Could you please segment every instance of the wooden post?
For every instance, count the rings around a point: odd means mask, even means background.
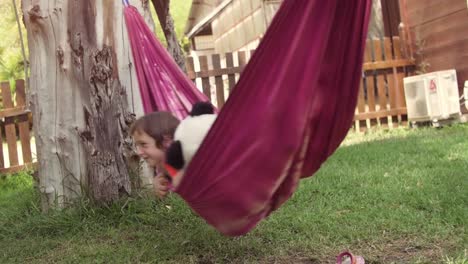
[[[200,79],[202,79],[202,86],[203,92],[211,101],[211,96],[210,81],[208,75],[209,68],[208,67],[208,60],[206,56],[203,56],[199,57],[201,75],[204,76]]]
[[[28,112],[19,116],[18,117],[19,138],[21,143],[23,160],[24,164],[32,163],[32,157],[30,141],[30,128],[29,123]],[[24,80],[17,80],[16,83],[16,99],[17,107],[22,107],[26,108],[25,95],[25,84]]]
[[[228,73],[228,77],[229,93],[231,93],[236,83],[235,76],[235,74],[231,74],[233,73],[229,74]],[[232,68],[234,67],[233,54],[231,53],[226,53],[226,64],[227,68]]]
[[[383,111],[387,109],[387,98],[385,86],[386,84],[385,78],[386,76],[385,72],[379,71],[377,73],[377,87],[378,97],[379,107],[379,111]],[[380,40],[375,40],[374,43],[374,58],[375,62],[382,61],[384,61],[384,54],[382,50],[382,44]],[[387,117],[381,117],[377,120],[381,126],[385,126],[386,123],[388,123]]]
[[[195,83],[196,79],[196,76],[194,68],[194,61],[193,57],[187,57],[186,60],[185,64],[187,69],[187,74],[190,79]]]
[[[5,117],[5,130],[6,138],[8,149],[9,156],[10,166],[15,166],[19,164],[18,159],[17,147],[16,140],[16,133],[15,122],[14,117]],[[11,95],[10,85],[6,82],[1,84],[1,91],[4,109],[13,108],[14,106]]]
[[[216,92],[217,104],[218,108],[221,109],[225,102],[224,91],[224,86],[222,78],[222,75],[216,74],[215,77]],[[212,56],[213,68],[215,72],[222,70],[221,69],[220,58],[220,54],[215,54]]]

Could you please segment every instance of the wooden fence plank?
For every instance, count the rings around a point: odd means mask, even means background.
[[[402,54],[401,43],[399,37],[393,37],[392,39],[394,59],[397,60],[401,59],[402,58]]]
[[[382,111],[387,109],[387,98],[385,86],[386,86],[385,77],[385,75],[383,74],[378,74],[377,77],[377,90],[378,94],[377,96],[379,104],[379,111]],[[382,125],[383,122],[383,124],[387,123],[386,117],[382,117],[379,119]]]
[[[357,112],[360,113],[364,113],[366,112],[365,105],[365,97],[364,84],[363,86],[364,79],[361,79],[360,84],[358,96]],[[356,128],[356,130],[359,132],[361,130],[361,126],[365,125],[363,124],[361,124],[358,119],[355,124]]]
[[[18,117],[18,122],[19,136],[21,144],[23,160],[24,164],[32,162],[32,156],[30,140],[30,130],[28,114],[23,114]],[[25,88],[23,79],[16,81],[16,100],[17,106],[26,106],[25,95]]]
[[[29,119],[27,115],[22,115],[18,117],[18,122],[19,136],[21,144],[23,161],[24,163],[28,163],[32,162],[32,156],[30,140],[30,132]]]
[[[406,101],[404,91],[404,77],[406,77],[405,72],[398,72],[397,75],[397,88],[394,88],[396,92],[396,106],[397,108],[406,107]]]
[[[17,80],[16,83],[16,107],[24,107],[26,106],[25,97],[25,85],[24,80]]]
[[[391,109],[392,108],[397,108],[397,98],[396,98],[398,86],[399,85],[398,80],[398,67],[400,66],[392,65],[391,71],[387,77],[388,87],[389,87],[388,92],[389,100]],[[394,37],[390,40],[390,39],[385,43],[386,47],[386,52],[388,56],[392,55],[395,60],[397,59],[401,59],[401,53],[399,43],[399,39]]]
[[[374,54],[373,61],[376,62],[381,62],[385,61],[382,49],[382,44],[381,40],[374,40],[373,42]]]
[[[23,156],[23,162],[28,163],[32,162],[31,143],[31,138],[29,132],[30,131],[28,114],[27,113],[18,116],[18,122],[19,136],[21,144],[21,149]],[[26,106],[26,94],[24,88],[24,81],[19,79],[16,83],[16,106]]]
[[[384,47],[384,60],[386,61],[393,60],[394,58],[393,53],[392,40],[389,38],[384,38],[384,43],[383,41]]]
[[[249,56],[250,59],[254,56],[255,50],[256,49],[253,49],[249,51],[250,53],[250,58]]]
[[[375,82],[375,76],[373,75],[371,75],[366,78],[368,101],[369,112],[370,111],[376,111],[376,103]]]
[[[368,62],[372,62],[372,50],[373,46],[372,46],[373,41],[371,39],[367,39],[366,44],[366,46],[364,54],[364,63]]]
[[[16,133],[15,122],[14,117],[5,117],[5,132],[8,149],[9,156],[10,166],[19,165],[18,158],[17,148],[16,141]],[[1,90],[3,105],[5,109],[14,107],[13,102],[11,96],[11,92],[10,87],[8,83],[1,83]]]
[[[405,76],[405,72],[407,69],[408,65],[405,65],[406,66],[402,66],[402,68],[394,70],[395,78],[394,83],[395,81],[395,85],[393,89],[395,98],[395,107],[397,108],[401,108],[406,107],[406,103],[404,95],[404,89],[403,78],[407,76]],[[403,58],[402,51],[402,43],[399,37],[393,37],[392,42],[393,40],[393,47],[395,58],[396,60]],[[403,117],[402,115],[399,115],[398,118],[399,123],[401,124]],[[414,63],[413,65],[409,65],[410,66],[414,66]]]
[[[209,98],[207,99],[211,99],[211,95],[210,82],[209,77],[202,77],[202,87],[203,93]],[[200,69],[203,73],[203,71],[208,71],[208,60],[206,56],[201,56],[200,58],[199,56],[200,65]]]
[[[224,91],[224,85],[222,77],[222,75],[216,75],[215,78],[216,91],[217,105],[219,109],[221,109],[225,102]],[[219,54],[216,54],[212,55],[212,61],[214,70],[218,70],[221,69],[220,56]]]
[[[3,105],[3,109],[7,109],[15,107],[14,106],[12,99],[11,93],[10,86],[8,82],[2,82],[1,85],[1,92]]]
[[[195,81],[195,74],[194,61],[193,57],[187,57],[186,60],[186,64],[187,74],[192,81]]]
[[[238,54],[238,64],[239,66],[243,66],[246,65],[246,55],[245,51],[239,51]]]
[[[229,93],[231,93],[236,83],[235,74],[233,73],[229,74],[228,75],[228,89]],[[234,68],[234,64],[233,55],[232,53],[226,53],[226,64],[227,68]]]
[[[375,83],[375,78],[374,74],[370,74],[372,75],[367,76],[366,80],[368,104],[368,111],[371,112],[375,112],[376,110],[376,102]],[[370,120],[371,124],[376,123],[376,120]]]
[[[243,68],[246,64],[247,63],[246,56],[246,52],[244,51],[239,51],[238,54],[238,66]],[[237,78],[240,78],[241,71],[240,73],[239,71],[239,74]]]
[[[377,98],[379,107],[378,111],[382,111],[387,109],[387,105],[386,82],[386,74],[383,72],[377,72],[376,79],[377,89]],[[382,41],[378,40],[379,41],[375,40],[373,44],[374,44],[374,61],[385,61],[385,48],[383,49],[382,45]],[[381,116],[377,121],[382,127],[383,125],[388,123],[387,117],[385,117]]]
[[[391,70],[387,71],[386,77],[387,83],[386,91],[387,95],[388,102],[390,106],[390,109],[394,109],[396,106],[395,90],[397,90],[393,88],[399,88],[394,86],[397,85],[397,70],[396,66],[392,66]],[[385,58],[388,60],[393,60],[394,58],[394,53],[392,39],[390,38],[385,38],[384,41]],[[393,117],[394,116],[389,116],[388,121],[389,119],[390,125],[392,127],[394,122],[398,123],[398,120]]]
[[[367,62],[363,64],[363,70],[367,71],[368,70],[377,70],[386,69],[394,67],[414,66],[415,65],[415,61],[410,59],[396,59],[398,60],[383,61],[371,62]]]
[[[374,78],[372,73],[370,74],[366,74],[365,69],[363,66],[364,75],[364,79],[363,82],[365,82],[365,86],[361,90],[360,88],[360,93],[362,93],[362,98],[364,101],[364,109],[363,111],[359,111],[359,113],[362,113],[370,111],[369,106],[369,91],[370,89],[368,83]],[[366,46],[364,54],[364,63],[372,63],[373,58],[372,54],[373,46],[373,40],[371,39],[367,39],[366,42]],[[370,120],[365,120],[366,126],[370,127],[372,121]],[[368,108],[366,110],[365,107],[367,104]],[[358,123],[359,125],[359,121],[355,121]]]
[[[395,72],[391,71],[393,72],[386,77],[388,77],[387,82],[388,80],[388,85],[389,89],[388,92],[390,108],[393,109],[393,108],[397,108],[396,95],[396,89],[394,89],[396,84],[395,81],[398,77]]]
[[[364,93],[365,95],[363,83],[364,80],[361,80],[359,89],[358,98],[358,112],[360,113],[364,113],[365,111],[365,100]]]

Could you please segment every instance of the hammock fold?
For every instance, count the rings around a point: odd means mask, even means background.
[[[321,164],[333,153],[345,137],[351,126],[356,106],[371,4],[371,0],[326,1],[320,0],[284,0],[261,43],[245,69],[205,140],[189,165],[184,178],[176,191],[199,215],[223,234],[233,236],[245,234],[264,218],[284,203],[296,189],[300,178],[311,176],[319,169]]]
[[[223,234],[233,236],[245,234],[271,213],[282,205],[295,191],[301,178],[313,175],[340,144],[351,126],[356,105],[371,4],[372,0],[284,0],[259,46],[243,72],[240,79],[198,151],[187,168],[185,176],[176,191],[199,215]],[[199,99],[198,94],[191,94],[190,86],[185,84],[187,78],[181,73],[164,74],[174,64],[164,52],[146,54],[147,61],[140,59],[144,64],[138,71],[140,84],[145,88],[141,91],[146,110],[178,109],[186,106],[180,101],[174,109],[170,102],[185,94],[188,102]],[[127,20],[138,20],[136,10],[125,10],[129,31],[140,29],[139,38],[132,41],[134,56],[141,59],[154,45],[160,49],[151,32],[140,30],[145,27],[142,21],[137,27]],[[159,68],[151,66],[161,60],[165,66]],[[152,96],[158,99],[153,102],[147,99]],[[135,51],[134,45],[142,47]],[[172,106],[164,109],[163,104]],[[133,41],[143,41],[145,45]]]
[[[127,4],[124,9],[124,14],[127,27],[139,85],[144,112],[149,113],[155,111],[167,111],[171,112],[180,119],[182,119],[187,116],[191,109],[193,104],[200,101],[210,101],[205,95],[197,89],[193,82],[185,75],[175,63],[170,55],[155,36],[135,7]]]

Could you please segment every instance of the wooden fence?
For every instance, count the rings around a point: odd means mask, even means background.
[[[186,60],[187,74],[194,82],[201,81],[201,89],[208,98],[212,98],[212,94],[217,98],[213,102],[220,108],[223,106],[228,95],[232,90],[236,83],[242,71],[247,63],[248,53],[244,51],[240,51],[235,57],[232,53],[226,53],[224,59],[223,59],[225,66],[221,67],[221,57],[218,53],[211,56],[211,68],[209,65],[208,56],[202,56],[198,57],[198,70],[195,66],[195,61],[193,57],[188,57]],[[214,77],[214,92],[212,89],[212,80]],[[250,51],[250,56],[254,52]],[[235,59],[237,60],[235,64]]]
[[[403,89],[403,78],[411,74],[414,69],[414,61],[404,58],[400,50],[400,41],[398,37],[379,40],[368,40],[365,53],[365,62],[363,66],[363,77],[360,88],[358,104],[356,111],[354,129],[361,131],[377,126],[392,128],[399,125],[406,124],[406,107]],[[233,88],[247,61],[247,56],[254,52],[239,52],[235,55],[228,53],[223,58],[218,54],[207,56],[201,56],[197,58],[188,57],[186,61],[188,75],[218,107],[222,107],[229,93]]]
[[[31,144],[30,125],[30,113],[26,108],[25,86],[23,80],[18,80],[16,83],[16,92],[13,97],[9,82],[1,82],[1,97],[0,120],[0,174],[17,172],[27,167],[34,167]],[[19,140],[21,153],[18,153],[18,142]],[[8,148],[5,151],[9,155],[4,155],[4,147]],[[22,162],[19,161],[21,157]]]
[[[366,48],[363,69],[363,77],[361,82],[357,107],[355,113],[355,121],[354,128],[359,132],[376,126],[391,128],[399,125],[406,124],[406,107],[403,89],[403,78],[414,73],[414,61],[402,57],[400,50],[400,42],[398,37],[379,40],[368,40]],[[27,110],[25,102],[25,86],[23,80],[17,80],[16,85],[16,94],[12,95],[8,82],[1,82],[0,134],[0,174],[17,172],[27,167],[35,167],[36,165],[33,161],[33,155],[30,128],[31,113]],[[219,107],[223,106],[227,97],[232,90],[253,51],[248,52],[238,52],[235,56],[231,53],[226,54],[222,59],[218,53],[209,57],[200,55],[196,64],[196,58],[188,57],[187,62],[188,76],[197,83],[206,95]]]
[[[407,124],[407,112],[403,86],[403,78],[414,73],[415,65],[414,61],[403,57],[400,48],[400,39],[397,37],[380,40],[368,40],[365,52],[363,70],[364,74],[361,84],[355,118],[355,129],[360,130],[376,126],[388,128]]]

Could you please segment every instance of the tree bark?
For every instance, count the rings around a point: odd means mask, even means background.
[[[39,167],[39,185],[43,198],[43,210],[54,206],[63,207],[86,192],[96,201],[103,203],[111,202],[132,191],[131,177],[132,169],[128,160],[132,154],[132,147],[127,128],[135,116],[143,113],[136,75],[132,66],[132,58],[123,15],[122,1],[108,0],[95,1],[91,0],[69,1],[41,0],[22,0],[24,20],[28,34],[31,69],[30,86],[30,104],[34,118],[34,129]],[[140,4],[136,4],[151,26],[150,12]]]
[[[384,27],[383,16],[382,11],[381,0],[373,0],[372,7],[369,29],[368,38],[375,39],[379,39],[383,37],[384,37]]]
[[[185,57],[176,35],[173,18],[170,14],[170,0],[152,0],[155,9],[161,26],[167,42],[167,47],[168,51],[174,59],[175,61],[182,70],[182,71],[186,72]]]

